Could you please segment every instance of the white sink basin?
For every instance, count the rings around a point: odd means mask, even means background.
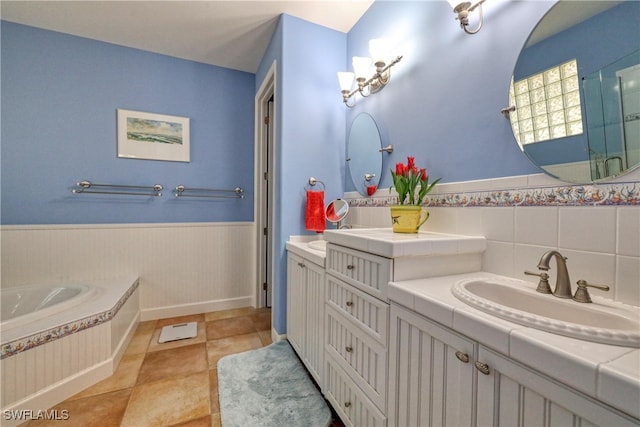
[[[594,342],[640,348],[640,309],[591,295],[594,303],[579,303],[569,299],[561,299],[549,294],[542,294],[535,291],[536,284],[520,280],[504,278],[494,279],[469,279],[456,282],[452,288],[452,294],[468,305],[495,316],[526,326],[562,335]]]
[[[307,246],[312,249],[325,252],[326,250],[326,246],[327,242],[324,240],[315,240],[307,243]]]

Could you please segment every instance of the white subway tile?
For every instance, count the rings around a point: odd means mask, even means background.
[[[513,276],[514,272],[514,244],[509,242],[500,242],[489,240],[486,241],[487,247],[483,255],[482,266],[482,270],[496,274],[508,276]]]
[[[559,209],[559,247],[584,251],[601,252],[615,254],[616,230],[616,207],[567,207]]]
[[[622,255],[640,257],[640,208],[636,207],[619,207],[617,211],[617,246],[616,253]]]
[[[607,298],[614,299],[615,291],[615,272],[616,262],[615,255],[608,253],[591,252],[568,250],[561,250],[561,252],[567,259],[567,266],[569,273],[572,287],[575,291],[577,281],[581,279],[592,283],[610,286],[611,290],[606,292],[595,290],[589,292],[593,295],[599,295]]]
[[[515,241],[519,243],[525,244],[556,247],[558,244],[558,209],[555,207],[520,207],[515,210]]]
[[[629,257],[618,255],[616,258],[616,280],[615,299],[633,305],[640,306],[640,257]]]
[[[482,208],[483,218],[483,230],[485,238],[492,240],[506,242],[514,242],[515,228],[514,224],[515,218],[515,207],[497,207],[495,208]]]
[[[479,236],[483,235],[483,208],[475,207],[466,207],[464,208],[457,208],[456,211],[457,216],[456,221],[457,225],[456,230],[456,234],[475,236]]]

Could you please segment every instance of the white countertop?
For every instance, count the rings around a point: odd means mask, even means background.
[[[482,253],[486,248],[486,239],[482,236],[468,236],[430,232],[406,233],[394,233],[391,228],[356,228],[352,229],[328,230],[324,231],[324,239],[332,243],[364,251],[389,258],[408,256],[435,255],[452,255],[466,253]]]
[[[607,403],[635,417],[640,417],[640,349],[589,342],[546,332],[516,324],[484,313],[457,299],[449,290],[456,281],[463,279],[501,277],[490,273],[479,272],[458,275],[396,282],[390,282],[388,290],[389,299],[434,320],[495,350],[566,384],[590,396]]]
[[[322,251],[316,250],[308,246],[308,242],[321,239],[319,236],[290,236],[289,241],[286,242],[286,249],[290,252],[295,253],[324,268],[325,264],[326,252]]]

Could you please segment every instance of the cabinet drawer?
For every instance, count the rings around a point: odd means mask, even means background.
[[[329,305],[357,323],[382,344],[386,347],[388,332],[389,305],[363,292],[358,290],[331,276],[327,276],[326,282],[327,293],[326,297]]]
[[[326,350],[351,378],[365,393],[377,407],[384,411],[386,410],[386,386],[387,364],[387,348],[374,339],[346,317],[332,307],[328,305],[326,331],[327,339]]]
[[[328,356],[326,366],[326,397],[347,427],[386,427],[387,423],[386,417],[375,406],[348,376],[344,372],[335,360]]]
[[[329,244],[327,247],[327,256],[326,263],[328,272],[356,287],[382,300],[387,301],[387,284],[392,279],[391,274],[392,270],[391,266],[392,260],[390,259],[350,249],[335,245]]]

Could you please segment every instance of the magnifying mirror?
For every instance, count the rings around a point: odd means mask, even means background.
[[[345,200],[339,199],[335,199],[329,203],[326,209],[326,219],[330,222],[336,224],[339,230],[341,221],[347,216],[349,209],[349,205]]]

